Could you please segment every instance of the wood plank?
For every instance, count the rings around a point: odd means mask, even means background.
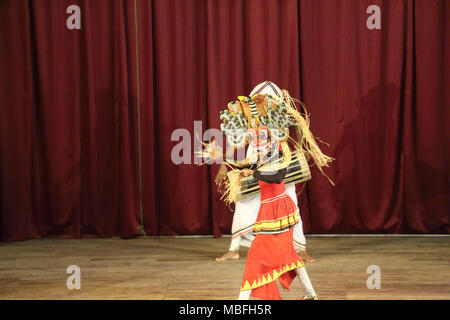
[[[117,239],[40,239],[18,242],[0,243],[0,299],[220,299],[231,300],[237,298],[245,265],[246,248],[242,248],[240,260],[215,262],[214,258],[227,250],[231,238],[163,238],[159,239],[143,237],[129,240]],[[309,236],[308,241],[308,252],[317,259],[317,263],[306,263],[307,270],[320,299],[450,299],[450,236],[427,237],[421,236],[385,237],[353,236],[319,237]],[[66,268],[70,265],[78,265],[81,269],[81,290],[70,290],[66,288],[67,273]],[[369,290],[365,282],[369,276],[366,272],[368,265],[378,265],[381,269],[381,290]],[[288,292],[280,291],[284,299],[297,299],[304,293],[297,278]]]

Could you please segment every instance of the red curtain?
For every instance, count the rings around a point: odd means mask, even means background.
[[[221,201],[213,180],[219,166],[175,165],[171,160],[171,150],[179,141],[171,141],[172,132],[181,127],[192,132],[191,151],[194,146],[194,121],[201,121],[203,130],[219,126],[218,112],[235,96],[247,93],[259,82],[271,80],[305,102],[311,117],[312,132],[330,145],[323,145],[324,152],[337,159],[326,172],[335,183],[335,188],[313,167],[313,179],[307,184],[299,198],[305,233],[449,233],[449,135],[450,79],[446,70],[450,70],[450,2],[445,0],[346,0],[254,1],[232,0],[66,0],[48,1],[4,0],[0,4],[0,240],[13,240],[43,237],[132,237],[141,235],[140,224],[147,235],[225,234],[230,232],[232,213]],[[77,5],[81,10],[81,29],[69,30],[66,26],[69,5]],[[366,22],[371,14],[366,12],[370,4],[380,7],[381,29],[368,29]]]

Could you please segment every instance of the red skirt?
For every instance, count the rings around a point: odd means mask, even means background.
[[[293,245],[293,227],[299,222],[298,210],[291,198],[283,193],[265,199],[262,192],[262,201],[257,220],[254,227],[255,238],[248,252],[241,290],[252,290],[251,296],[263,299],[281,299],[279,291],[276,282],[277,279],[284,288],[288,289],[291,283],[296,276],[295,269],[305,266],[301,259],[297,254]]]

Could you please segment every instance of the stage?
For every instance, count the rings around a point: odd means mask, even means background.
[[[225,252],[231,238],[225,237],[216,239],[208,237],[181,237],[175,238],[99,239],[40,239],[17,242],[0,243],[0,299],[179,299],[183,300],[200,299],[237,299],[245,264],[246,248],[241,248],[241,259],[222,262],[213,261],[215,257]],[[306,263],[308,273],[320,299],[450,299],[450,236],[366,236],[307,236],[309,254],[317,259],[317,263]],[[81,289],[67,289],[66,282],[69,275],[66,270],[69,265],[79,265],[81,273]],[[379,265],[381,273],[381,289],[368,289],[366,282],[371,275],[366,272],[369,265]],[[303,294],[297,278],[287,293],[280,290],[283,299],[296,300]]]

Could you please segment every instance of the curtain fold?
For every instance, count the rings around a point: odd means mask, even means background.
[[[222,202],[214,182],[219,165],[199,167],[191,163],[175,165],[171,158],[172,149],[180,141],[171,141],[174,130],[182,128],[190,133],[190,153],[196,144],[194,120],[202,130],[219,127],[219,112],[237,95],[248,94],[254,86],[265,80],[271,80],[304,102],[311,116],[312,133],[330,145],[321,144],[325,153],[337,159],[326,172],[335,183],[335,188],[313,167],[313,178],[304,188],[297,186],[305,233],[449,233],[449,106],[450,36],[450,4],[446,0],[346,1],[322,0],[245,1],[241,0],[67,0],[52,1],[26,0],[4,0],[0,5],[0,239],[6,241],[48,237],[137,237],[142,219],[146,235],[230,234],[232,212]],[[69,5],[78,5],[81,11],[81,30],[69,30],[66,25]],[[367,29],[369,5],[378,5],[381,10],[381,29]]]

